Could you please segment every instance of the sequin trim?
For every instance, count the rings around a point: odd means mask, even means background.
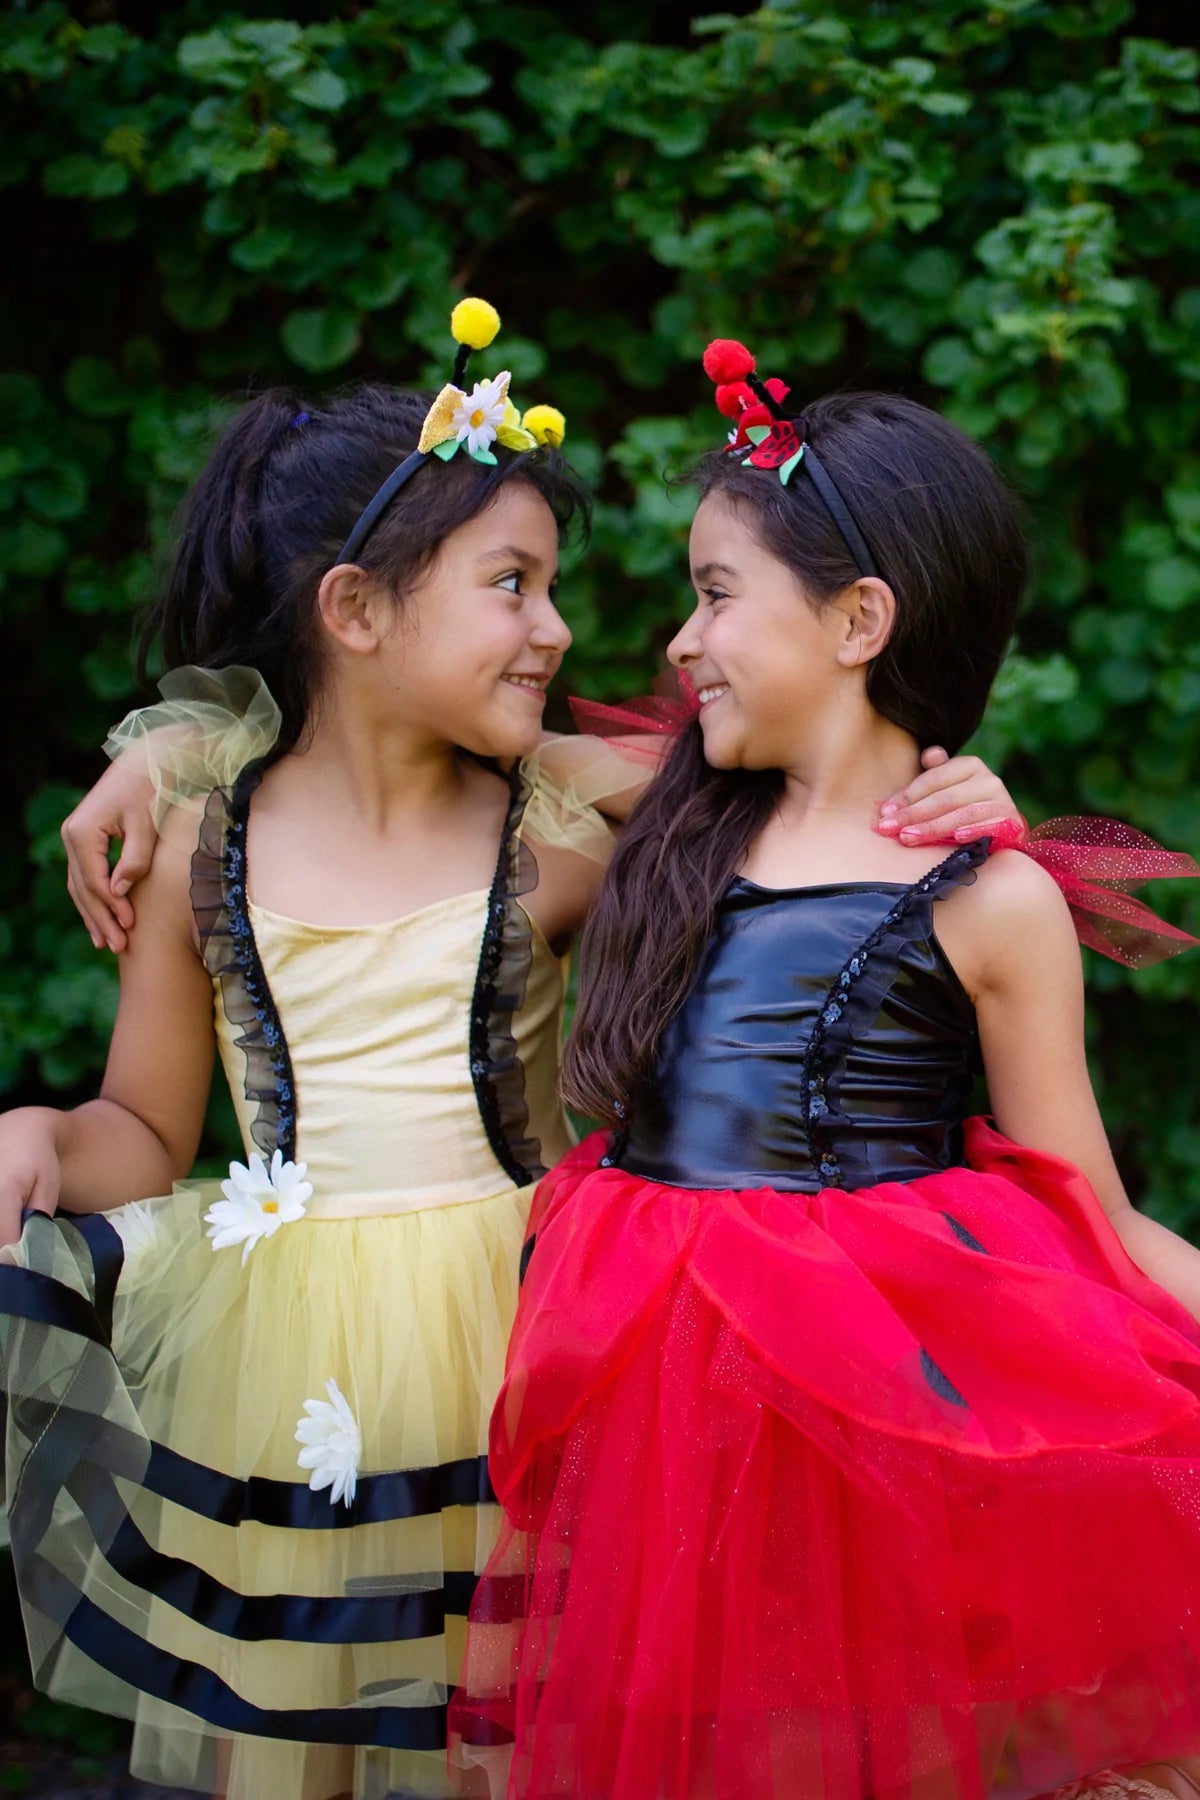
[[[961,847],[904,892],[869,936],[859,945],[831,985],[811,1033],[803,1058],[801,1090],[805,1136],[810,1158],[826,1187],[843,1187],[844,1174],[832,1141],[832,1126],[840,1116],[829,1100],[828,1086],[834,1062],[830,1036],[852,1037],[847,1018],[857,987],[872,958],[890,938],[906,937],[925,922],[919,912],[914,923],[913,916],[921,901],[931,901],[971,878],[989,850],[986,841]]]
[[[244,1093],[257,1110],[249,1134],[257,1149],[269,1157],[277,1147],[287,1160],[295,1157],[297,1123],[294,1079],[289,1049],[261,962],[247,906],[246,834],[250,800],[262,777],[262,766],[254,763],[240,775],[232,790],[216,789],[209,797],[191,867],[191,897],[205,966],[216,983],[227,1019],[240,1033],[234,1042],[245,1058]]]

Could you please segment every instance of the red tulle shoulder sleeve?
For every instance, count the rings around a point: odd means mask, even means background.
[[[1051,875],[1067,899],[1081,944],[1131,968],[1145,967],[1195,947],[1200,940],[1161,918],[1134,895],[1134,890],[1150,880],[1188,878],[1200,876],[1200,866],[1189,854],[1167,851],[1141,831],[1114,819],[1076,816],[1051,819],[1029,832],[1022,821],[1008,821],[992,835],[991,849],[1014,848],[1033,859]]]
[[[657,764],[666,753],[671,743],[699,713],[699,701],[695,688],[686,673],[672,673],[657,679],[654,693],[634,697],[619,704],[611,704],[571,697],[569,702],[576,727],[583,734],[616,741],[616,747],[632,758]]]

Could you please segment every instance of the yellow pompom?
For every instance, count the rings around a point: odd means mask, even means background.
[[[564,441],[566,427],[565,417],[560,410],[552,406],[543,404],[534,406],[525,412],[522,422],[524,429],[530,433],[539,445],[557,447]]]
[[[454,307],[450,321],[452,334],[456,342],[468,346],[471,350],[480,351],[490,345],[499,331],[501,322],[499,314],[491,304],[481,298],[465,298]]]

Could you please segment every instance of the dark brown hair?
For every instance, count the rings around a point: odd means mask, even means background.
[[[364,508],[393,469],[415,448],[433,396],[366,384],[320,407],[283,388],[266,391],[241,409],[226,427],[182,510],[170,572],[146,625],[141,647],[142,676],[151,644],[160,639],[168,668],[191,662],[214,669],[242,663],[258,670],[283,712],[279,752],[294,745],[310,712],[321,672],[316,590]],[[401,599],[426,570],[447,537],[488,505],[504,483],[517,477],[530,483],[550,506],[562,536],[576,517],[587,520],[589,503],[585,489],[561,456],[552,450],[514,451],[495,445],[495,466],[482,465],[461,453],[446,463],[434,458],[400,490],[354,560]]]
[[[904,398],[861,392],[816,401],[804,414],[803,429],[849,506],[898,602],[891,640],[867,671],[867,695],[878,712],[912,734],[922,747],[938,742],[955,753],[977,727],[1014,626],[1025,578],[1026,556],[1016,500],[983,451],[935,412]],[[682,1004],[696,976],[724,890],[770,813],[783,784],[778,771],[715,770],[706,763],[698,723],[684,732],[627,823],[582,941],[580,1003],[563,1065],[562,1092],[581,1112],[614,1123],[652,1073],[663,1031]],[[773,471],[757,471],[723,452],[704,457],[691,477],[702,497],[718,492],[740,510],[762,545],[797,577],[812,605],[820,608],[844,591],[861,571],[802,466],[785,489]]]

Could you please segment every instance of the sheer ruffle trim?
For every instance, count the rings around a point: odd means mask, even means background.
[[[510,801],[491,890],[472,1004],[469,1030],[470,1068],[479,1113],[496,1159],[507,1176],[521,1188],[545,1174],[539,1138],[531,1131],[524,1070],[513,1026],[524,1004],[533,948],[532,924],[519,898],[537,885],[537,865],[532,853],[523,843],[523,822],[533,791],[522,764],[510,773]]]
[[[533,846],[572,852],[606,866],[614,845],[613,828],[598,808],[602,801],[642,783],[643,779],[621,752],[593,738],[567,738],[551,739],[521,763],[521,772],[529,790],[519,834]]]
[[[216,983],[227,1018],[240,1034],[235,1043],[245,1058],[244,1092],[258,1109],[250,1133],[255,1147],[269,1157],[278,1148],[287,1160],[295,1155],[296,1103],[290,1053],[257,948],[247,908],[246,885],[246,829],[250,797],[262,777],[260,769],[253,765],[238,776],[231,792],[218,788],[207,796],[191,867],[191,900],[205,966]]]
[[[111,759],[136,756],[154,786],[153,816],[159,833],[169,829],[175,813],[200,815],[213,788],[230,788],[243,768],[267,755],[278,739],[282,716],[260,673],[244,666],[215,670],[189,666],[170,671],[159,683],[160,703],[130,712],[109,735],[104,748]]]
[[[839,1133],[853,1133],[853,1122],[839,1107],[840,1079],[850,1047],[875,1018],[898,975],[905,946],[932,935],[931,906],[961,886],[972,884],[989,851],[986,840],[962,846],[902,894],[872,934],[853,952],[832,984],[806,1048],[804,1074],[805,1125],[812,1157],[825,1184],[841,1188],[844,1177],[836,1146]],[[962,1078],[946,1096],[947,1116],[956,1117],[970,1083],[964,1048]]]

